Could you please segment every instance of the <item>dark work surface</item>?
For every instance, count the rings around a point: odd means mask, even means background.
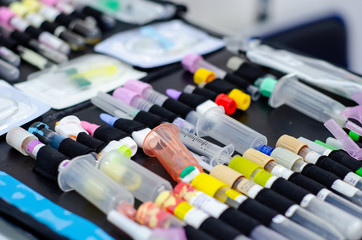
[[[32,171],[35,161],[29,157],[22,155],[15,150],[10,148],[5,141],[5,136],[0,137],[0,170],[5,172],[14,177],[52,201],[69,210],[93,222],[117,239],[125,239],[128,237],[108,222],[105,215],[82,197],[75,192],[63,193],[58,187],[56,183],[51,182],[36,174]],[[283,134],[288,134],[297,137],[302,136],[312,139],[319,139],[323,140],[330,135],[322,124],[295,111],[286,106],[275,109],[269,107],[265,98],[261,98],[258,102],[253,102],[250,108],[245,112],[240,111],[234,114],[233,117],[243,123],[259,132],[267,137],[269,146],[274,146],[277,139]],[[155,89],[164,93],[167,88],[174,88],[180,90],[187,84],[193,83],[191,74],[183,70],[179,63],[160,68],[150,70],[150,74],[145,80],[151,83]],[[168,180],[174,185],[175,183],[169,176],[162,166],[158,163],[157,159],[148,157],[140,149],[133,160]],[[89,104],[83,109],[72,113],[81,119],[98,124],[102,123],[98,116],[101,110]],[[224,69],[226,61],[232,54],[223,49],[207,56],[205,59]],[[31,67],[24,64],[22,67],[22,79],[24,80],[27,75],[36,70]],[[128,24],[119,24],[116,31],[121,31],[135,27]],[[55,122],[62,117],[51,120],[45,121],[53,130]],[[72,54],[72,57],[76,57],[84,53]],[[346,103],[344,99],[336,98],[338,100]],[[90,48],[84,52],[91,52]],[[52,110],[47,114],[56,112]],[[30,126],[27,123],[24,128]]]

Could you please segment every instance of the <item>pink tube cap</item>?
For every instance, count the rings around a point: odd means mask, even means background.
[[[84,128],[92,137],[94,134],[94,132],[101,126],[94,124],[90,123],[86,121],[81,121],[81,125],[83,129]]]
[[[325,127],[331,132],[333,136],[341,142],[344,150],[348,152],[348,154],[357,159],[358,160],[362,160],[362,153],[361,149],[345,132],[337,123],[334,119],[330,119],[324,123]]]
[[[124,103],[128,104],[128,105],[132,106],[132,104],[133,100],[137,98],[141,98],[141,95],[133,91],[126,88],[121,87],[117,89],[112,93],[113,97],[119,100]]]
[[[347,108],[343,111],[342,111],[341,115],[346,118],[352,118],[357,120],[362,123],[362,105],[357,106],[348,108]]]
[[[153,89],[151,85],[147,83],[137,80],[132,80],[134,79],[130,80],[129,80],[125,83],[124,88],[126,88],[143,96],[144,91],[148,89]]]
[[[195,73],[197,69],[197,65],[198,61],[203,60],[203,57],[195,54],[187,54],[182,60],[181,62],[183,66],[184,69],[192,73]]]
[[[42,3],[46,5],[52,6],[56,5],[59,1],[60,0],[41,0]]]
[[[357,104],[362,105],[362,92],[357,92],[353,94],[351,98],[357,103]]]
[[[0,23],[6,26],[9,26],[9,22],[12,18],[16,16],[17,15],[8,8],[6,7],[0,7]]]

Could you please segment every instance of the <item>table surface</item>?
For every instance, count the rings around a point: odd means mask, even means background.
[[[58,188],[57,184],[37,175],[32,170],[36,161],[28,157],[24,156],[6,144],[4,135],[0,139],[0,170],[5,172],[22,182],[55,203],[93,222],[103,229],[113,237],[119,239],[124,239],[128,238],[123,232],[119,230],[106,220],[106,216],[99,210],[81,196],[75,192],[70,192],[64,193]],[[297,137],[302,136],[311,139],[319,139],[323,140],[331,134],[323,127],[322,123],[316,121],[284,105],[276,110],[268,106],[267,99],[263,97],[256,102],[253,102],[248,110],[244,112],[238,111],[232,116],[239,121],[264,135],[268,138],[268,145],[275,146],[276,141],[281,135],[286,134]],[[183,70],[180,63],[177,63],[160,68],[147,70],[150,74],[146,77],[145,81],[150,82],[156,90],[164,93],[167,88],[171,88],[182,90],[185,85],[189,84],[193,84],[192,75]],[[175,183],[156,159],[146,156],[140,148],[138,152],[133,158],[133,160],[168,180],[174,187]],[[77,116],[81,119],[98,124],[104,124],[98,117],[102,111],[94,106],[90,104],[84,108],[71,113]],[[223,69],[227,70],[225,66],[227,59],[233,55],[224,49],[205,56],[207,60]],[[135,25],[119,23],[114,31],[105,35],[107,37],[116,32],[134,28]],[[21,76],[21,80],[25,80],[27,75],[37,70],[26,64],[21,67],[22,72]],[[61,117],[45,121],[53,130],[56,120],[60,120]],[[72,53],[70,58],[73,58],[92,51],[90,47],[82,53]],[[351,102],[333,95],[338,100],[346,104],[351,104]],[[57,113],[53,109],[48,114]],[[27,129],[29,123],[22,127]],[[36,120],[42,120],[42,116]],[[135,205],[139,205],[138,201]]]

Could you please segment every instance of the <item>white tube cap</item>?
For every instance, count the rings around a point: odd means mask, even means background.
[[[132,133],[132,137],[133,139],[136,143],[139,148],[142,148],[144,140],[146,137],[151,131],[151,129],[150,128],[146,128],[138,131],[135,131]]]
[[[24,129],[20,127],[13,127],[13,128],[9,130],[6,136],[6,141],[8,145],[9,145],[21,153],[26,156],[28,156],[28,154],[23,147],[26,147],[22,144],[27,140],[29,142],[33,140],[38,140],[38,138]]]

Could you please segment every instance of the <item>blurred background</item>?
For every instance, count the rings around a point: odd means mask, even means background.
[[[272,43],[330,61],[334,64],[349,68],[349,69],[358,73],[362,73],[362,16],[361,12],[362,8],[362,1],[358,0],[350,0],[346,1],[336,0],[305,0],[301,1],[293,0],[227,0],[223,1],[217,0],[172,0],[175,2],[185,4],[188,8],[186,19],[191,22],[203,27],[208,30],[226,36],[236,35],[243,36],[257,36]]]

